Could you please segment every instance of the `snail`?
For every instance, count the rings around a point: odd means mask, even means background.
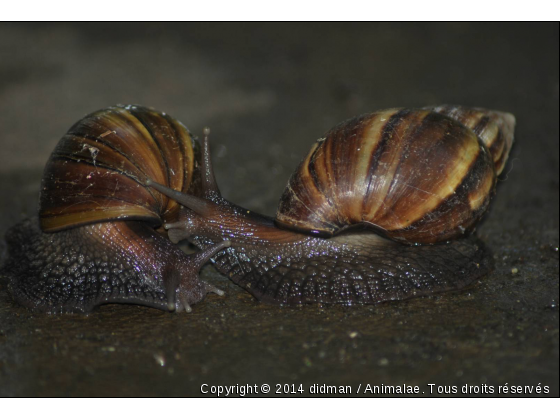
[[[179,205],[153,189],[146,187],[146,179],[155,180],[171,188],[194,195],[200,187],[200,177],[198,172],[199,148],[184,125],[164,113],[140,106],[115,106],[90,114],[74,124],[58,144],[46,164],[42,180],[39,217],[26,220],[10,229],[7,234],[8,258],[2,274],[9,279],[9,289],[17,302],[34,310],[48,312],[88,312],[102,303],[134,303],[172,311],[191,311],[191,306],[203,299],[207,292],[224,293],[199,279],[198,272],[211,255],[229,244],[224,240],[192,255],[185,254],[157,228],[166,222],[173,222],[179,213]]]
[[[316,142],[290,179],[281,199],[275,219],[244,209],[224,199],[215,180],[209,155],[208,136],[204,138],[201,165],[203,191],[197,196],[183,193],[148,178],[147,184],[184,206],[175,221],[163,225],[174,243],[186,239],[203,250],[227,239],[231,246],[216,253],[212,260],[219,271],[262,301],[283,304],[322,303],[365,304],[404,299],[465,287],[488,272],[491,264],[483,243],[471,234],[487,209],[495,190],[497,177],[503,169],[513,142],[514,116],[508,113],[456,106],[438,106],[418,109],[388,109],[356,117],[337,125]]]
[[[481,241],[470,235],[487,209],[512,144],[515,119],[511,114],[472,108],[446,106],[417,109],[392,109],[366,114],[341,123],[316,142],[288,182],[275,219],[241,208],[221,197],[211,164],[208,135],[205,130],[201,154],[184,126],[164,114],[146,108],[126,106],[99,111],[78,122],[60,142],[45,169],[41,196],[40,229],[37,221],[25,221],[7,234],[10,257],[6,269],[14,298],[25,305],[47,311],[87,311],[104,302],[132,302],[172,310],[189,308],[208,292],[222,292],[198,280],[197,271],[209,257],[217,269],[260,300],[279,304],[324,303],[356,304],[397,300],[462,288],[489,271],[489,256]],[[171,244],[186,239],[202,250],[188,257]]]

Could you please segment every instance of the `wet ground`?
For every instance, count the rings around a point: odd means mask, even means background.
[[[533,386],[522,391],[536,395],[559,395],[559,251],[559,116],[558,24],[355,25],[182,25],[84,24],[29,25],[0,23],[0,237],[15,222],[36,212],[41,170],[59,137],[84,114],[117,103],[138,103],[162,109],[185,123],[196,134],[206,125],[212,126],[214,163],[224,197],[256,211],[272,214],[290,174],[315,139],[337,122],[364,112],[390,107],[454,103],[512,111],[517,117],[516,143],[490,213],[477,232],[494,254],[495,270],[467,290],[430,297],[364,307],[311,306],[288,308],[261,304],[207,266],[202,276],[228,293],[225,297],[210,296],[190,313],[172,314],[139,306],[105,305],[89,316],[33,314],[13,302],[0,282],[0,396],[198,396],[202,385],[256,385],[301,384],[306,393],[312,384],[349,385],[354,393],[368,385],[411,385],[430,396],[430,384],[449,387],[475,386],[505,396],[498,386]],[[548,387],[548,394],[537,394],[538,385]],[[5,244],[0,242],[0,255],[5,255]]]

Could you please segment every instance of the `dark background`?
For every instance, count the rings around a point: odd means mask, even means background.
[[[516,142],[490,214],[477,232],[494,253],[495,271],[468,290],[406,301],[363,307],[278,307],[261,304],[208,267],[202,276],[227,291],[226,297],[210,296],[189,314],[172,314],[138,306],[106,305],[89,316],[48,316],[31,313],[12,302],[4,284],[0,284],[0,396],[199,395],[200,385],[273,384],[278,383],[348,385],[411,384],[429,395],[428,382],[440,385],[546,385],[558,397],[559,327],[558,315],[559,125],[558,24],[123,24],[4,24],[0,25],[0,237],[13,223],[36,212],[42,167],[61,135],[84,114],[117,103],[138,103],[166,111],[199,135],[206,124],[212,128],[212,150],[218,181],[225,197],[252,210],[272,214],[289,176],[314,141],[334,124],[357,114],[395,106],[410,107],[449,103],[510,111],[517,116]],[[7,252],[2,241],[0,254]]]

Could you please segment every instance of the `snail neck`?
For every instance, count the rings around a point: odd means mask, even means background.
[[[324,236],[318,233],[293,230],[288,226],[279,225],[275,219],[246,209],[228,201],[219,195],[218,191],[207,192],[203,198],[175,191],[151,181],[147,183],[184,206],[174,221],[167,221],[164,226],[171,241],[175,243],[186,239],[198,245],[225,241],[229,241],[232,247],[239,246],[254,247],[294,246],[300,244],[311,245],[316,248],[325,248],[345,246],[350,247],[361,247],[365,241],[370,246],[373,240],[375,245],[392,243],[371,232],[370,226],[359,224],[350,229],[341,230],[334,236]]]
[[[215,201],[205,200],[204,211],[197,207],[197,211],[185,208],[180,212],[178,221],[174,223],[168,223],[164,226],[168,231],[169,238],[174,242],[184,239],[190,240],[194,237],[204,237],[214,242],[224,240],[230,240],[233,245],[256,245],[291,244],[303,242],[309,239],[309,236],[299,232],[295,232],[277,227],[274,220],[269,217],[243,208],[221,198]]]
[[[273,219],[240,207],[228,201],[221,197],[218,190],[207,189],[201,198],[177,191],[147,179],[146,184],[181,204],[184,208],[179,213],[176,219],[164,222],[164,227],[168,232],[170,240],[176,243],[182,240],[201,235],[207,236],[213,240],[230,240],[232,244],[255,243],[290,243],[305,240],[307,235],[277,228]]]

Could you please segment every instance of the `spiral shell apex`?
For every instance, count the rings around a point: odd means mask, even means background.
[[[52,232],[81,225],[109,220],[141,220],[158,227],[164,219],[172,217],[179,209],[179,205],[158,192],[145,187],[146,179],[151,179],[179,191],[188,192],[192,185],[195,162],[194,144],[189,132],[184,125],[164,113],[140,106],[127,105],[110,107],[88,115],[73,126],[61,140],[52,154],[45,168],[40,197],[40,223],[43,231]]]
[[[504,112],[479,108],[471,108],[460,106],[440,105],[442,106],[429,107],[425,108],[447,116],[458,121],[475,132],[489,150],[494,162],[497,175],[501,174],[504,168],[512,146],[514,138],[515,118],[511,113]]]
[[[275,222],[282,227],[331,236],[351,227],[360,225],[372,228],[393,240],[405,243],[432,243],[453,239],[472,229],[486,210],[495,189],[496,173],[502,169],[511,146],[514,120],[507,118],[510,114],[456,107],[441,107],[426,109],[390,109],[360,116],[342,123],[332,129],[317,141],[291,178],[281,199]],[[481,137],[487,138],[487,147]]]

